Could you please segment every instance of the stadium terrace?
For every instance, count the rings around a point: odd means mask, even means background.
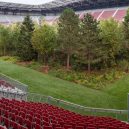
[[[13,3],[4,2],[0,2],[0,23],[5,24],[10,24],[23,21],[25,15],[28,14],[31,16],[34,21],[40,23],[41,18],[44,17],[45,20],[50,24],[57,22],[57,20],[60,14],[64,9],[69,7],[70,8],[74,9],[81,19],[84,15],[86,13],[91,13],[97,20],[101,20],[110,18],[112,17],[117,20],[121,22],[126,13],[127,7],[129,4],[129,2],[124,0],[115,1],[117,0],[107,0],[109,1],[101,0],[57,0],[45,4],[39,5],[29,5]]]

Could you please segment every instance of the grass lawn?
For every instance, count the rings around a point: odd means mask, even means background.
[[[31,69],[20,66],[10,63],[2,61],[0,61],[0,72],[7,75],[24,83],[28,85],[29,85],[29,92],[33,92],[41,94],[48,95],[61,99],[62,99],[79,104],[81,105],[95,107],[111,108],[122,109],[126,109],[127,103],[127,94],[129,91],[129,76],[126,76],[120,80],[119,80],[111,85],[111,84],[102,91],[96,90],[95,90],[78,85],[77,84],[66,81],[56,78],[49,76],[51,75],[46,75]]]

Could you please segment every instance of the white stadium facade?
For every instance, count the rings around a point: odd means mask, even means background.
[[[41,19],[45,19],[46,22],[50,24],[56,23],[57,22],[61,12],[66,8],[69,8],[67,7],[74,9],[79,16],[80,19],[82,19],[86,13],[90,13],[92,15],[98,20],[102,20],[112,18],[116,19],[116,20],[121,22],[123,19],[125,15],[129,5],[129,0],[54,0],[54,1],[47,3],[39,5],[31,5],[14,3],[4,2],[0,2],[0,24],[10,24],[20,22],[22,22],[24,18],[27,14],[30,15],[35,22],[40,23]]]

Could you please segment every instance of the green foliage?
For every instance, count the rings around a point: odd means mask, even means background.
[[[126,60],[121,60],[118,62],[118,66],[121,70],[125,71],[128,71],[129,67],[129,62]]]
[[[30,17],[28,16],[26,16],[21,26],[20,27],[20,31],[18,41],[16,48],[17,52],[17,54],[21,59],[25,61],[32,60],[34,58],[35,54],[35,53],[32,46],[31,41],[32,36],[34,29],[34,25]]]
[[[32,43],[34,48],[41,57],[44,58],[44,62],[45,64],[48,63],[48,58],[49,54],[53,52],[56,45],[56,33],[53,27],[48,25],[44,25],[42,26],[41,26],[35,29],[34,34],[33,32]]]
[[[16,55],[17,57],[16,50],[17,52],[16,48],[17,50],[17,46],[19,42],[20,29],[20,25],[19,24],[15,24],[11,26],[10,25],[11,35],[10,34],[11,38],[10,37],[12,44],[12,50],[11,48],[12,52],[12,55]]]
[[[28,64],[26,64],[26,67],[39,71],[41,66],[43,65],[37,62],[33,61]]]
[[[61,15],[59,19],[58,28],[58,50],[61,51],[67,55],[67,69],[69,69],[70,65],[70,59],[73,54],[76,53],[77,49],[79,44],[78,45],[79,37],[79,19],[78,17],[73,10],[68,8],[69,9],[65,9],[63,13]]]
[[[128,36],[129,32],[129,9],[128,9],[125,17],[124,20],[123,24],[124,30],[125,39],[127,40],[127,43],[129,43],[129,34]]]
[[[5,55],[9,54],[10,50],[13,46],[13,45],[11,41],[11,31],[9,27],[7,27],[0,25],[0,55],[6,56]]]
[[[125,76],[125,73],[124,72],[110,69],[106,71],[96,72],[97,73],[92,73],[88,74],[90,73],[81,72],[71,71],[67,71],[64,69],[57,69],[59,70],[55,69],[57,70],[52,69],[49,73],[49,74],[62,79],[73,82],[79,84],[80,84],[87,87],[95,89],[102,89],[104,88],[109,84],[113,82],[117,79],[119,79],[123,77],[124,74]]]
[[[19,58],[18,57],[14,57],[13,55],[13,57],[9,56],[2,56],[1,58],[0,56],[0,61],[5,61],[13,63],[15,63],[19,61]]]
[[[125,17],[122,25],[124,26],[122,26],[123,28],[124,41],[123,45],[122,54],[125,60],[126,59],[128,62],[129,60],[128,56],[129,54],[129,9],[128,9]]]
[[[84,17],[83,21],[82,19],[81,28],[81,47],[79,47],[79,49],[80,61],[84,63],[88,64],[88,70],[90,73],[91,69],[91,64],[93,64],[97,62],[100,62],[101,60],[102,53],[101,46],[99,38],[99,34],[98,23],[93,17],[93,16],[87,13]]]
[[[100,34],[100,36],[102,40],[102,44],[101,44],[103,48],[104,52],[103,55],[104,53],[104,61],[105,61],[107,66],[110,67],[115,66],[116,64],[115,56],[118,54],[121,49],[123,41],[123,34],[122,29],[118,22],[113,19],[109,19],[111,20],[101,21],[99,26],[101,31]]]

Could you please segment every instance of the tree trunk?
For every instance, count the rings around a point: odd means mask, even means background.
[[[6,47],[4,45],[4,56],[6,56]]]
[[[88,61],[88,71],[90,74],[91,70],[91,64],[89,59]]]
[[[88,53],[87,57],[88,63],[88,68],[87,69],[90,74],[91,70],[91,60],[90,49],[88,49]]]
[[[43,60],[45,66],[46,64],[46,57],[44,53],[44,57]]]
[[[53,55],[53,62],[56,58],[56,55],[54,50]]]
[[[67,70],[71,69],[70,68],[70,54],[67,54]]]
[[[38,52],[38,62],[41,62],[40,58],[40,54]]]
[[[44,65],[47,66],[48,66],[48,56],[45,52],[44,57]]]

